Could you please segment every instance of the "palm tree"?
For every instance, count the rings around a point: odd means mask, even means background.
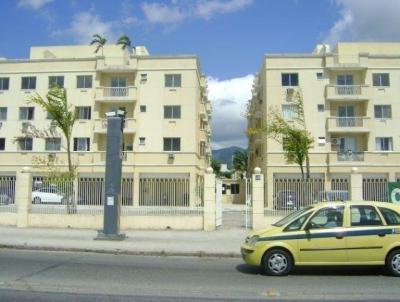
[[[128,48],[128,50],[133,49],[135,49],[135,47],[131,45],[131,41],[129,37],[126,35],[122,35],[118,40],[116,44],[119,45],[121,45],[123,50],[126,50],[124,49]]]
[[[236,151],[233,156],[233,160],[232,161],[235,171],[240,172],[246,172],[247,170],[247,160],[248,162],[247,156],[247,152],[245,151]]]
[[[94,52],[97,53],[101,48],[102,54],[102,56],[104,56],[103,52],[103,48],[107,41],[106,38],[105,38],[98,34],[94,34],[93,36],[93,40],[91,41],[90,45],[96,45],[96,48]]]

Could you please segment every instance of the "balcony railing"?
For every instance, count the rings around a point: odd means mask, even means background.
[[[336,95],[360,95],[361,93],[361,86],[359,85],[339,85],[335,86]]]
[[[343,152],[338,152],[337,155],[337,160],[340,161],[364,161],[364,152],[354,152],[350,150],[349,151]]]
[[[330,117],[332,118],[328,118],[327,126],[327,130],[330,132],[341,132],[345,131],[356,132],[369,132],[370,130],[370,118],[366,117]]]
[[[130,86],[126,86],[128,87],[98,87],[96,90],[96,99],[99,100],[132,100],[136,99],[136,87]]]
[[[370,86],[368,85],[327,85],[326,88],[326,97],[329,99],[336,99],[334,100],[343,99],[347,99],[345,100],[352,99],[356,100],[359,99],[369,99],[370,97]]]
[[[363,118],[361,117],[338,117],[340,118],[336,118],[336,126],[339,127],[363,127]]]

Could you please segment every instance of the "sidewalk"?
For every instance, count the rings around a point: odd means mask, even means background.
[[[0,227],[0,248],[34,249],[41,250],[73,251],[141,255],[195,256],[224,257],[240,257],[240,246],[249,232],[243,229],[238,229],[218,230],[213,232],[195,231],[179,231],[175,230],[155,231],[148,230],[142,231],[128,231],[124,232],[128,238],[123,241],[99,241],[94,239],[97,235],[97,231],[92,230],[70,229],[57,229]]]

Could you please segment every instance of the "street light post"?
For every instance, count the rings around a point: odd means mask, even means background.
[[[103,231],[99,231],[98,236],[94,239],[101,240],[123,240],[126,238],[125,234],[120,234],[120,217],[121,201],[120,196],[121,188],[122,166],[122,147],[123,139],[124,117],[125,113],[119,109],[118,111],[106,113],[107,119],[107,139],[106,160],[105,183],[104,214],[104,220]]]

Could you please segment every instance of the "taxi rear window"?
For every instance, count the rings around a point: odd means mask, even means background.
[[[400,225],[400,214],[393,210],[387,208],[379,207],[379,209],[383,216],[388,226],[389,225]]]

